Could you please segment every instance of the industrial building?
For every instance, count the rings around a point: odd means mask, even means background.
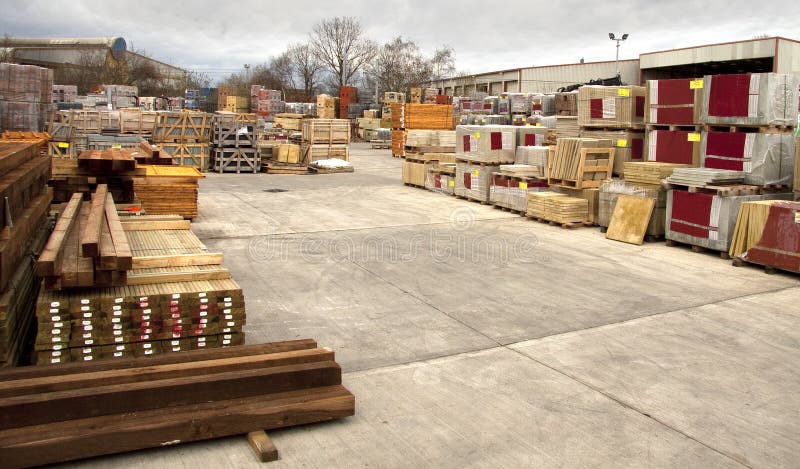
[[[698,77],[708,74],[777,72],[775,73],[800,73],[800,41],[779,37],[770,37],[644,53],[637,59],[614,61],[591,62],[518,68],[451,78],[432,82],[431,86],[440,89],[445,95],[464,96],[474,92],[484,92],[494,95],[506,92],[539,93],[552,93],[563,87],[596,79],[616,76],[617,65],[622,82],[629,84],[643,84],[646,80],[657,79]]]

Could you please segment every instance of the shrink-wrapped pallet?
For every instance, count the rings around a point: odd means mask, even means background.
[[[535,167],[539,169],[539,176],[544,178],[548,177],[547,171],[549,154],[550,147],[546,146],[518,146],[516,150],[515,159],[515,164],[520,165],[526,165]]]
[[[755,185],[791,185],[794,171],[796,144],[794,136],[789,134],[744,133],[715,132],[703,132],[701,146],[702,166],[706,168],[740,171],[745,173],[744,183]]]
[[[489,202],[491,175],[499,170],[499,165],[474,164],[466,161],[456,161],[455,185],[454,192],[457,196],[464,197],[485,203]]]
[[[647,132],[646,161],[679,164],[684,164],[696,167],[700,166],[700,154],[701,134],[698,132],[682,130],[651,130]]]
[[[798,113],[798,85],[800,85],[800,76],[792,74],[762,73],[749,74],[709,75],[704,77],[702,120],[704,124],[714,124],[756,126],[795,126]]]
[[[582,127],[627,128],[643,128],[644,122],[645,88],[641,86],[584,86],[579,89],[578,98],[578,125]]]
[[[529,193],[547,191],[549,187],[546,182],[531,178],[510,176],[496,173],[492,175],[490,190],[490,202],[494,205],[525,213],[527,209],[527,201]]]
[[[702,78],[696,79],[689,78],[683,79],[648,80],[646,86],[646,123],[660,125],[692,125],[700,122],[703,98],[703,87],[704,83]]]
[[[634,161],[639,162],[643,161],[644,145],[644,131],[628,130],[598,130],[586,129],[581,132],[581,136],[585,138],[606,139],[611,140],[612,145],[615,149],[614,156],[614,160],[613,173],[619,175],[624,174],[624,163]]]
[[[512,126],[458,126],[456,130],[456,151],[457,157],[466,160],[493,163],[510,163],[514,161],[516,145],[516,128]]]
[[[451,195],[453,195],[455,191],[455,178],[453,175],[435,171],[429,168],[426,173],[425,180],[425,188],[434,192],[439,192]]]
[[[517,131],[517,145],[534,146],[540,146],[544,145],[548,138],[548,133],[552,130],[542,126],[520,126]]]
[[[570,92],[561,92],[554,95],[555,114],[563,116],[577,116],[577,101],[578,91],[574,91]]]

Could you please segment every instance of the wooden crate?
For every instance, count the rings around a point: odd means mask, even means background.
[[[153,140],[156,143],[169,142],[208,142],[211,134],[211,120],[208,114],[200,112],[160,112],[158,114],[153,132]]]
[[[349,143],[350,139],[350,121],[346,119],[307,119],[302,121],[302,140],[312,144],[327,143],[325,144]]]
[[[139,109],[120,109],[120,133],[127,134],[152,134],[155,125],[158,113],[154,111],[143,111]]]
[[[246,173],[258,173],[261,168],[261,160],[255,148],[246,148],[222,149],[218,148],[214,150],[214,171],[221,173],[225,172]]]
[[[173,164],[179,166],[186,166],[193,167],[202,172],[209,170],[210,150],[209,144],[205,143],[167,142],[159,145],[165,152],[172,156]]]

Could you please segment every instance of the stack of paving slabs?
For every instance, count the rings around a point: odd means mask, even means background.
[[[778,200],[764,200],[760,201],[743,202],[740,206],[729,250],[730,257],[735,258],[739,257],[751,248],[757,245],[763,234],[766,223],[769,216],[771,206],[777,203],[783,203],[786,201]]]
[[[578,93],[578,126],[583,127],[622,128],[644,128],[645,87],[639,86],[582,86]]]
[[[517,126],[517,146],[542,146],[555,144],[557,131],[543,126],[537,126],[524,125],[520,126]]]
[[[745,250],[738,256],[742,260],[767,267],[769,269],[778,269],[796,273],[800,273],[800,223],[800,202],[779,202],[771,201],[768,205],[760,207],[749,206],[747,210],[743,207],[748,203],[743,203],[739,213],[742,220],[742,213],[746,211],[746,227],[742,226],[740,231],[747,231],[747,236],[743,233],[738,236],[740,228],[738,219],[734,237],[735,242],[739,240],[739,236],[744,237],[746,242],[731,245],[730,252],[733,257],[735,252]],[[761,235],[756,235],[759,230]]]
[[[47,220],[53,193],[46,186],[50,170],[50,160],[46,153],[46,139],[29,141],[0,142],[0,366],[13,366],[17,364],[24,342],[33,320],[32,306],[39,288],[35,275],[35,266],[32,260],[33,254],[40,251],[47,236],[48,225]]]
[[[176,164],[194,166],[203,171],[209,169],[209,147],[208,143],[211,137],[212,115],[201,112],[159,112],[154,126],[152,140],[159,145],[174,158]]]
[[[127,272],[131,267],[132,255],[113,200],[106,185],[100,185],[92,195],[92,201],[83,202],[82,194],[76,193],[65,206],[59,215],[55,228],[37,262],[37,274],[44,279],[45,288],[57,290],[69,288],[119,286],[126,284]]]
[[[665,232],[666,204],[666,189],[653,185],[638,185],[625,180],[613,179],[604,182],[599,189],[599,203],[597,224],[602,227],[608,227],[618,199],[621,195],[626,195],[654,199],[655,203],[652,215],[646,229],[645,234],[654,237],[663,237]]]
[[[548,159],[549,159],[550,148],[546,146],[518,146],[516,150],[515,159],[515,165],[528,165],[536,168],[536,174],[530,174],[542,178],[547,178]]]
[[[456,163],[444,163],[426,168],[425,182],[424,187],[429,190],[450,195],[455,195],[455,181]]]
[[[581,135],[583,138],[606,139],[610,140],[614,149],[614,158],[613,173],[617,175],[622,175],[624,171],[624,163],[632,161],[641,162],[643,159],[645,131],[627,129],[621,130],[599,130],[588,128],[582,131]]]
[[[555,94],[555,114],[561,116],[577,116],[577,103],[578,91],[572,92],[561,92]]]
[[[701,133],[694,130],[664,130],[654,129],[647,132],[647,161],[688,165],[694,167],[699,167],[701,162],[700,152],[701,142]]]
[[[745,173],[741,171],[722,170],[707,168],[674,168],[672,175],[667,178],[667,182],[677,185],[701,187],[706,186],[715,186],[741,183],[744,179]]]
[[[194,219],[198,214],[198,192],[199,180],[206,177],[194,167],[184,166],[169,166],[141,165],[136,168],[141,174],[135,178],[134,183],[135,193],[146,213],[156,215],[177,214],[187,219]]]
[[[615,152],[611,145],[611,141],[606,139],[559,138],[553,154],[549,160],[548,179],[549,185],[558,185],[575,189],[592,188],[599,187],[602,181],[611,177]]]
[[[796,148],[794,135],[787,133],[761,133],[719,132],[711,131],[702,133],[701,153],[702,167],[707,168],[740,171],[745,173],[744,183],[756,185],[788,186],[792,184]]]
[[[700,122],[704,87],[703,79],[686,78],[682,79],[648,80],[646,84],[646,123],[658,125],[692,125]]]
[[[341,384],[341,370],[331,349],[319,348],[314,340],[307,339],[292,341],[206,350],[183,351],[157,357],[84,362],[54,367],[25,367],[0,373],[0,453],[6,468],[29,467],[235,435],[249,435],[266,430],[304,425],[303,432],[312,431],[307,424],[338,419],[354,415],[356,398]]]
[[[320,160],[335,158],[349,161],[350,123],[349,119],[305,119],[302,124],[301,162],[307,164]]]
[[[556,116],[556,125],[555,127],[558,138],[565,138],[580,137],[580,129],[577,116]]]
[[[800,83],[800,76],[791,74],[763,73],[748,74],[708,75],[704,77],[702,120],[702,124],[718,124],[752,126],[775,126],[779,127],[794,126],[797,120],[798,102],[798,90]]]
[[[473,162],[482,162],[495,164],[508,163],[513,163],[515,159],[516,143],[516,128],[512,126],[458,126],[456,130],[456,150],[457,158]]]
[[[525,215],[527,208],[527,195],[532,192],[546,191],[548,187],[547,183],[537,178],[526,176],[526,168],[520,168],[519,165],[500,165],[500,172],[492,174],[489,200],[493,205],[515,211]]]
[[[490,189],[492,173],[499,170],[499,165],[489,165],[478,163],[473,163],[468,161],[456,160],[455,184],[454,193],[457,196],[466,198],[480,202],[485,204],[489,204]]]
[[[405,141],[406,151],[414,153],[429,153],[433,152],[440,153],[451,153],[455,151],[455,131],[445,130],[424,130],[410,129],[406,131]]]
[[[259,173],[261,168],[261,160],[257,150],[257,138],[254,125],[237,123],[215,122],[212,139],[213,151],[213,170],[219,173],[227,172],[244,173]]]
[[[541,192],[533,192],[528,194],[528,199],[527,216],[530,217],[565,225],[576,223],[582,223],[587,220],[588,214],[588,202],[586,199],[571,197],[564,194],[546,191]]]
[[[189,229],[189,222],[177,216],[154,216],[126,217],[121,221],[111,219],[116,212],[109,198],[106,211],[109,239],[105,229],[100,230],[99,256],[86,258],[82,249],[87,243],[73,245],[72,239],[85,237],[89,228],[93,229],[90,218],[81,226],[79,217],[70,227],[65,220],[75,212],[69,203],[63,211],[38,263],[38,269],[45,278],[45,288],[52,286],[62,290],[45,289],[40,294],[37,306],[38,329],[35,348],[39,364],[48,364],[142,355],[146,356],[189,349],[233,345],[243,342],[242,328],[245,323],[244,300],[240,288],[222,265],[222,254],[210,252]],[[111,280],[124,284],[116,287],[98,286],[99,268],[111,267],[121,274]],[[82,282],[82,275],[91,276],[93,263],[95,287],[65,288],[71,276]],[[60,282],[53,285],[51,274],[60,275]],[[80,199],[75,198],[77,208],[81,206]],[[79,269],[76,277],[72,269]]]
[[[136,162],[133,155],[137,151],[132,149],[94,150],[82,152],[78,159],[52,159],[52,177],[49,183],[54,191],[54,203],[66,203],[75,192],[87,194],[93,191],[100,184],[105,184],[117,203],[131,203],[135,201],[134,186],[134,180],[137,176],[145,174],[143,170],[136,167]]]
[[[630,162],[625,164],[624,168],[625,180],[630,183],[647,186],[660,186],[662,180],[671,176],[676,169],[689,167],[688,165],[668,163],[650,162]]]

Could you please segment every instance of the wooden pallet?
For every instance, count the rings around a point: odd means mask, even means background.
[[[214,150],[214,171],[221,173],[225,172],[246,173],[259,173],[261,165],[261,159],[254,148],[242,148],[230,149],[226,148],[222,149],[218,148]]]
[[[667,185],[669,189],[686,190],[691,193],[703,193],[722,196],[760,195],[764,189],[760,186],[740,184],[734,185],[714,185],[696,186],[668,183]]]
[[[664,244],[669,247],[689,247],[692,252],[699,253],[714,252],[718,252],[721,259],[728,260],[731,258],[727,251],[714,251],[706,247],[693,245],[673,240],[667,239]]]
[[[659,124],[649,123],[645,125],[645,129],[648,131],[660,130],[669,131],[701,132],[703,130],[703,126],[698,124]]]
[[[794,132],[794,128],[790,126],[782,125],[757,126],[747,125],[706,124],[705,124],[704,124],[701,129],[706,132],[718,132],[741,133],[755,133],[778,134],[791,134]]]
[[[374,149],[391,149],[391,141],[379,140],[370,140],[369,143],[371,144],[371,148]]]
[[[602,184],[604,179],[610,179],[613,171],[614,152],[615,148],[581,148],[579,154],[579,158],[577,166],[576,179],[556,178],[548,178],[548,184],[577,189],[598,188]]]
[[[304,164],[299,164],[277,163],[271,162],[266,164],[266,172],[269,174],[308,174],[308,166]]]

